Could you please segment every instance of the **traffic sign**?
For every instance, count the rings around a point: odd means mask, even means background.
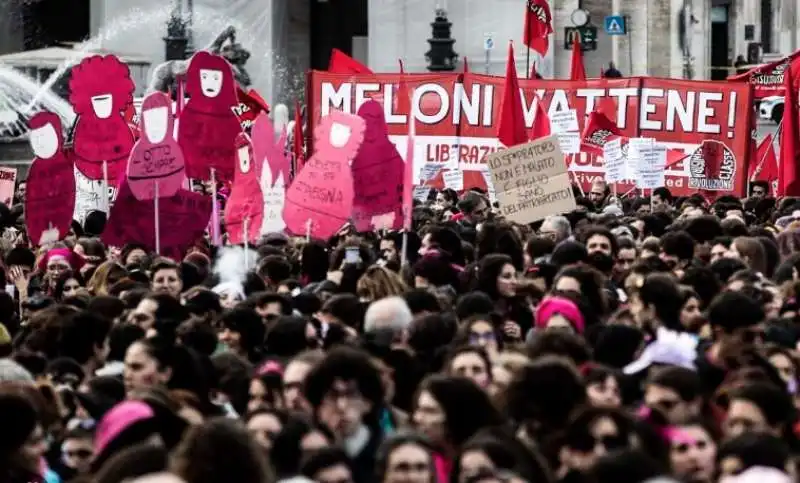
[[[625,35],[627,32],[626,24],[626,20],[624,16],[618,15],[614,15],[610,16],[605,17],[604,25],[606,34],[611,35]]]
[[[565,27],[564,34],[564,47],[566,50],[570,50],[576,38],[579,40],[583,51],[593,51],[597,49],[597,27],[590,25],[582,27]]]
[[[493,50],[494,46],[493,35],[490,33],[485,33],[484,36],[484,50],[489,51],[489,50]]]

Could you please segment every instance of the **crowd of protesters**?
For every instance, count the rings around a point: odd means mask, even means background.
[[[100,242],[104,215],[94,212],[63,241],[41,249],[27,243],[20,206],[0,207],[3,289],[0,302],[0,483],[120,482],[255,483],[314,481],[322,483],[429,483],[558,482],[635,483],[651,481],[771,483],[797,481],[800,338],[800,201],[767,198],[767,186],[755,182],[745,201],[731,196],[674,198],[667,188],[654,189],[651,197],[614,197],[607,185],[596,181],[574,211],[522,227],[502,219],[482,192],[439,191],[413,209],[414,232],[356,233],[347,226],[329,241],[269,233],[247,253],[239,247],[217,248],[200,239],[179,260],[163,259],[142,246],[109,247]],[[236,277],[225,275],[250,256],[256,261]]]

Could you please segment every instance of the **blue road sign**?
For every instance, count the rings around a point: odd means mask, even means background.
[[[626,20],[624,16],[618,15],[611,16],[606,16],[604,20],[604,25],[606,34],[611,35],[625,35],[627,30],[626,27]]]

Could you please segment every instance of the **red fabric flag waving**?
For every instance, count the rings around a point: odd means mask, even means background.
[[[798,121],[797,92],[793,84],[792,73],[791,69],[787,69],[784,74],[784,80],[785,98],[780,146],[779,196],[800,196],[800,175],[798,177],[800,157],[800,140],[798,140]]]
[[[338,49],[334,48],[332,51],[329,63],[328,72],[340,74],[374,74],[370,69],[348,55]]]
[[[773,137],[769,134],[758,146],[756,158],[757,163],[752,163],[755,167],[754,172],[751,174],[750,181],[764,181],[770,184],[770,195],[775,196],[775,182],[778,178],[778,164],[776,154],[773,145]]]
[[[525,23],[523,41],[528,47],[538,52],[542,56],[546,55],[549,48],[549,34],[553,32],[551,12],[547,0],[526,0]]]
[[[575,81],[582,81],[587,79],[583,59],[581,44],[578,36],[577,35],[573,37],[572,53],[571,63],[570,80]]]
[[[774,141],[773,134],[767,134],[758,145],[754,156],[749,164],[748,171],[748,178],[751,182],[756,181],[765,168],[764,162],[766,161],[769,155],[769,151],[772,151],[772,156],[776,158],[772,145]]]
[[[540,98],[537,96],[535,100],[536,104],[536,109],[534,121],[530,133],[530,140],[536,140],[551,135],[551,129],[549,117],[545,110]]]
[[[526,143],[528,141],[522,104],[520,90],[516,69],[514,56],[513,43],[510,42],[508,51],[507,68],[504,87],[504,96],[502,101],[500,117],[498,127],[497,136],[501,143],[508,147]]]

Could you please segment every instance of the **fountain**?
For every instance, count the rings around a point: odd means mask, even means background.
[[[74,120],[75,115],[70,105],[65,100],[49,91],[42,92],[42,86],[25,75],[13,69],[0,65],[0,141],[8,141],[22,137],[27,131],[27,120],[40,110],[48,110],[58,114],[64,126],[70,126]]]

